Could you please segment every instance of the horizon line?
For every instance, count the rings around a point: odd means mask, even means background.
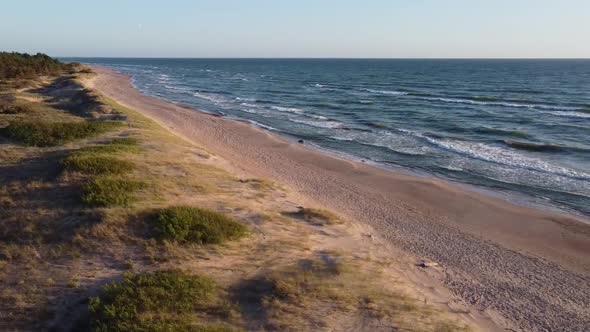
[[[231,59],[242,60],[325,60],[590,60],[590,57],[183,57],[149,56],[52,56],[55,58],[83,58],[106,59],[222,59],[233,60]]]

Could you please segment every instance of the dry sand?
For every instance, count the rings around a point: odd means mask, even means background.
[[[225,159],[235,172],[271,179],[296,191],[306,204],[332,210],[347,218],[371,226],[373,233],[411,260],[427,259],[439,263],[441,273],[431,273],[430,277],[437,278],[455,295],[493,318],[499,324],[510,329],[566,331],[590,330],[590,220],[510,204],[504,200],[483,195],[437,179],[400,174],[328,155],[289,141],[244,122],[210,115],[142,94],[131,86],[129,77],[108,69],[94,67],[98,75],[91,83],[93,87],[122,104],[137,110],[187,139],[205,147]]]

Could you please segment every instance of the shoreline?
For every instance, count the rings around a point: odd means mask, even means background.
[[[486,186],[475,183],[466,182],[439,174],[431,173],[425,170],[416,169],[400,165],[372,160],[367,160],[358,156],[344,152],[323,147],[306,141],[304,146],[320,153],[329,155],[332,157],[365,164],[385,171],[404,174],[410,176],[414,176],[427,179],[431,178],[473,193],[480,194],[493,198],[500,199],[509,204],[553,214],[557,214],[569,216],[575,218],[579,221],[590,226],[590,215],[567,205],[561,205],[552,200],[545,201],[542,196],[536,196],[513,189]],[[237,117],[220,112],[207,111],[199,110],[191,106],[176,102],[157,95],[148,94],[141,90],[135,83],[134,78],[130,76],[130,82],[134,89],[138,90],[143,95],[165,101],[173,104],[179,107],[193,110],[213,116],[226,118],[230,120],[242,122],[255,127],[260,130],[267,131],[293,144],[298,143],[299,138],[283,132],[280,130],[255,121]],[[101,67],[97,65],[91,65],[94,67]]]
[[[550,329],[560,326],[574,329],[590,317],[587,307],[590,290],[571,291],[590,281],[590,228],[581,217],[555,213],[514,205],[501,199],[470,192],[446,181],[403,174],[340,158],[297,144],[245,122],[201,112],[153,97],[145,96],[131,86],[129,77],[108,69],[92,67],[99,75],[94,81],[94,88],[124,105],[137,110],[190,141],[200,144],[226,160],[236,171],[267,178],[294,189],[304,201],[332,210],[352,220],[372,227],[377,236],[416,259],[429,259],[441,264],[444,271],[438,278],[455,294],[478,309],[491,313],[498,312],[519,326],[528,329]]]

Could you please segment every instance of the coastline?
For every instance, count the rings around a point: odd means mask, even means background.
[[[590,317],[587,307],[590,290],[572,291],[590,280],[590,228],[581,218],[513,205],[500,199],[465,190],[441,180],[396,173],[366,164],[338,158],[286,140],[243,121],[210,115],[142,94],[131,86],[128,77],[108,69],[93,67],[99,75],[93,82],[95,88],[124,105],[139,111],[180,135],[205,147],[223,158],[237,172],[270,179],[294,189],[306,203],[327,208],[347,218],[372,227],[376,235],[407,254],[412,259],[430,259],[442,265],[444,271],[437,277],[458,296],[477,308],[497,311],[524,328],[553,328],[560,325],[574,329]]]

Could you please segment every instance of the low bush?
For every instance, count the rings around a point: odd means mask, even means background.
[[[89,137],[103,133],[121,127],[125,123],[119,121],[73,122],[53,122],[38,120],[36,121],[14,121],[4,128],[0,128],[0,135],[12,139],[19,141],[27,145],[34,146],[52,146],[61,144],[75,140]]]
[[[76,153],[65,158],[62,162],[63,170],[73,172],[78,172],[86,174],[99,175],[116,175],[125,173],[133,170],[134,165],[131,161],[123,160],[110,156],[104,156],[82,153]]]
[[[98,177],[93,179],[83,186],[82,199],[83,203],[88,206],[97,207],[122,206],[127,206],[135,200],[134,193],[139,190],[145,188],[146,184],[142,182],[129,180],[104,177]]]
[[[119,282],[113,282],[104,286],[100,295],[91,299],[89,304],[91,327],[96,331],[228,331],[233,330],[223,325],[200,325],[194,313],[208,309],[215,300],[217,289],[215,282],[207,277],[187,274],[176,270],[168,270],[147,274],[125,274],[123,280]]]
[[[172,207],[161,210],[156,219],[155,224],[155,228],[157,236],[163,239],[181,242],[189,242],[201,244],[217,244],[229,240],[239,239],[247,234],[247,227],[220,213],[213,211],[204,209],[185,206],[179,206],[177,207]]]

